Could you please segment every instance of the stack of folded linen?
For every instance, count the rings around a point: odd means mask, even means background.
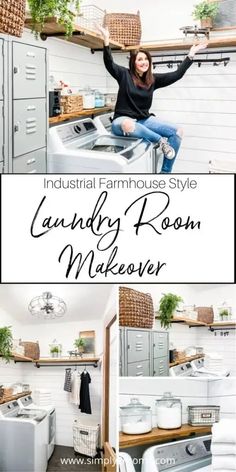
[[[207,370],[216,372],[223,371],[223,357],[217,353],[216,353],[210,352],[212,353],[207,353],[205,356],[204,365]]]
[[[212,472],[216,471],[225,472],[229,472],[236,471],[236,420],[230,419],[222,419],[219,423],[215,423],[212,428],[212,442],[211,446],[212,458]]]

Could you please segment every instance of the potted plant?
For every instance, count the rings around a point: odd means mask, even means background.
[[[4,327],[0,328],[0,356],[7,362],[9,362],[12,355],[13,338],[12,335],[11,328],[9,325],[8,327]]]
[[[81,357],[82,357],[83,351],[84,353],[84,348],[86,344],[85,340],[82,338],[77,338],[76,340],[75,338],[74,345]]]
[[[58,346],[52,346],[50,349],[50,353],[52,356],[53,357],[59,357],[59,356],[61,353],[60,347]]]
[[[220,310],[219,314],[221,321],[228,321],[230,317],[230,313],[229,313],[228,309],[224,308],[221,310]]]
[[[204,28],[212,28],[213,24],[213,20],[216,16],[218,12],[219,8],[219,3],[218,1],[212,2],[207,1],[209,0],[205,0],[194,6],[195,7],[192,14],[195,20],[200,20],[201,22],[201,27]]]
[[[74,28],[74,22],[76,14],[79,12],[80,0],[28,0],[29,11],[32,21],[32,30],[37,37],[39,33],[43,30],[46,20],[51,17],[56,17],[58,23],[62,25],[65,29],[65,33],[67,37],[72,36]]]
[[[183,300],[180,296],[170,293],[166,293],[168,294],[163,294],[163,295],[160,301],[158,313],[158,319],[159,317],[161,323],[161,327],[168,329],[171,325],[171,324],[173,317],[174,312],[180,302],[183,302]]]

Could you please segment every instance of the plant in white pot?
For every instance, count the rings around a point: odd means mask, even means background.
[[[32,30],[37,37],[39,33],[43,30],[45,23],[48,18],[56,18],[58,23],[65,27],[65,33],[67,37],[72,36],[74,25],[76,13],[78,14],[80,5],[80,0],[28,0],[28,5],[30,14],[32,21]]]
[[[74,342],[74,346],[81,357],[82,357],[86,343],[85,339],[81,338],[76,338]]]
[[[222,308],[219,312],[219,316],[221,321],[228,321],[230,319],[231,315],[228,309],[226,308]]]
[[[219,10],[219,2],[217,1],[213,1],[205,0],[195,5],[192,14],[194,19],[196,20],[200,20],[202,29],[203,28],[212,28],[213,24],[213,21],[217,14]]]
[[[157,313],[157,318],[160,319],[161,324],[161,328],[162,327],[166,329],[170,328],[173,318],[174,313],[179,303],[183,302],[182,296],[181,298],[180,296],[170,293],[166,294],[163,294],[159,304],[159,309]]]

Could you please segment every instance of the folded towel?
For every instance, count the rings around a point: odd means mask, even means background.
[[[236,459],[235,455],[231,455],[225,456],[226,455],[222,456],[212,456],[212,469],[214,470],[218,470],[222,471],[223,468],[232,471],[236,471]]]
[[[222,419],[219,423],[215,423],[212,428],[212,443],[231,443],[236,444],[236,420],[232,419]]]
[[[215,443],[211,445],[211,451],[212,455],[226,455],[230,454],[231,455],[236,455],[236,444],[226,443]],[[236,458],[235,459],[236,461]]]

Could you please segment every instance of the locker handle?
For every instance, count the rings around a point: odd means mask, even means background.
[[[15,66],[14,66],[13,70],[14,74],[15,74],[19,73],[20,69],[19,67]]]
[[[142,368],[142,365],[140,365],[136,366],[137,370],[139,368]]]
[[[135,375],[137,376],[142,376],[143,374],[143,372],[140,372]]]
[[[138,338],[142,338],[144,336],[140,334],[135,336]]]
[[[18,121],[14,126],[14,130],[15,132],[19,132],[20,128],[20,124]]]
[[[27,161],[27,165],[31,165],[31,164],[36,162],[36,159],[34,158],[29,159]]]
[[[31,52],[28,52],[25,54],[29,57],[35,57],[35,53]]]
[[[36,110],[36,107],[34,106],[28,106],[27,109],[27,111],[32,111]]]

